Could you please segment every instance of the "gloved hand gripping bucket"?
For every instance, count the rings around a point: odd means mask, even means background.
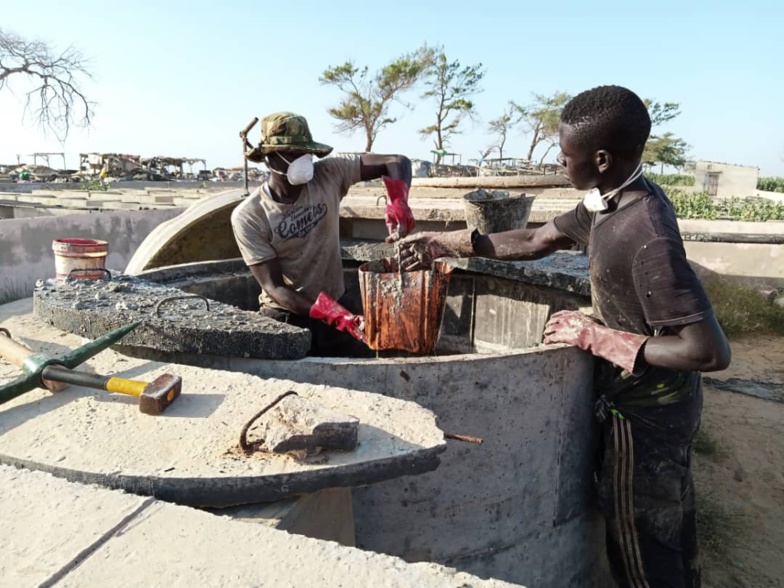
[[[433,262],[432,269],[399,273],[396,259],[386,258],[365,263],[359,267],[358,274],[363,303],[367,344],[372,350],[398,350],[425,355],[432,353],[436,345],[446,300],[452,268],[440,261]]]

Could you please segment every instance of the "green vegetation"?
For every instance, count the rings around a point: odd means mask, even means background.
[[[720,457],[724,455],[724,451],[719,442],[712,436],[704,426],[699,429],[694,446],[694,451],[698,454],[706,456],[713,456]]]
[[[519,105],[514,102],[510,103],[516,121],[524,123],[527,131],[532,134],[531,142],[525,160],[533,161],[533,154],[539,144],[547,145],[546,151],[540,156],[540,163],[544,161],[549,152],[558,142],[558,133],[561,114],[565,105],[571,100],[572,96],[564,92],[559,91],[550,96],[534,94],[532,103],[525,105]]]
[[[678,189],[669,189],[665,188],[665,192],[672,203],[675,209],[678,218],[693,219],[706,219],[713,220],[718,217],[718,209],[714,206],[715,201],[704,192],[696,193],[688,193]]]
[[[31,296],[31,294],[28,290],[15,283],[11,282],[4,290],[0,290],[0,305],[8,303]]]
[[[422,97],[436,103],[435,123],[418,131],[423,139],[432,135],[436,154],[436,165],[441,163],[441,153],[445,152],[452,136],[460,132],[459,127],[466,117],[472,119],[476,117],[476,105],[469,97],[482,91],[480,84],[485,74],[481,63],[463,67],[459,61],[449,61],[443,49],[438,49],[426,69],[424,76],[425,91]]]
[[[417,50],[394,59],[373,74],[367,66],[357,66],[350,60],[341,65],[331,66],[324,71],[319,79],[321,84],[335,86],[343,95],[337,106],[329,108],[328,113],[338,121],[335,127],[338,132],[352,134],[356,131],[363,131],[365,135],[365,151],[370,152],[379,131],[397,120],[389,115],[389,109],[394,102],[401,102],[401,95],[414,87],[426,73],[434,58],[434,50],[424,46]]]
[[[646,165],[653,166],[659,164],[662,176],[665,165],[677,168],[681,168],[687,164],[687,154],[690,147],[685,141],[669,132],[667,132],[662,135],[652,135],[646,144],[642,160]]]
[[[712,277],[702,282],[714,308],[718,320],[727,337],[731,338],[753,333],[758,334],[765,334],[784,335],[784,309],[773,304],[768,300],[755,288],[733,283],[722,277]]]
[[[694,186],[695,182],[695,179],[693,175],[683,174],[667,174],[645,173],[645,178],[662,186]]]
[[[676,188],[669,188],[665,190],[676,211],[677,217],[688,219],[719,219],[760,222],[784,220],[784,203],[778,203],[762,198],[742,198],[718,199],[712,198],[703,192],[691,194]]]
[[[107,191],[109,188],[108,184],[104,183],[100,179],[90,178],[92,179],[87,179],[81,182],[80,187],[82,190],[89,191]]]
[[[763,191],[775,192],[780,193],[784,193],[784,177],[758,177],[757,189]]]

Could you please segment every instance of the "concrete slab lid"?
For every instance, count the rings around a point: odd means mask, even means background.
[[[142,321],[141,325],[122,339],[121,345],[164,351],[210,355],[252,357],[270,359],[299,359],[306,356],[310,348],[311,336],[309,331],[267,317],[257,312],[245,311],[226,304],[133,276],[112,273],[107,280],[86,280],[74,279],[59,283],[52,279],[39,281],[34,292],[35,312],[38,317],[59,329],[94,339],[133,322]]]
[[[150,268],[154,258],[160,257],[161,251],[169,248],[176,247],[178,241],[198,226],[218,214],[233,210],[245,197],[244,189],[236,189],[213,195],[206,196],[189,207],[180,215],[161,224],[152,231],[135,252],[125,269],[125,273],[133,275]]]
[[[433,588],[465,586],[480,588],[501,588],[517,586],[498,580],[486,580],[433,563],[407,563],[401,559],[250,524],[192,509],[96,487],[72,483],[41,473],[0,466],[0,506],[3,512],[3,532],[0,539],[0,576],[4,585],[111,586],[309,586],[364,588],[369,586]]]
[[[125,357],[109,349],[82,366],[82,370],[146,381],[168,371],[183,377],[183,395],[162,415],[155,417],[140,413],[135,398],[72,386],[55,395],[43,390],[32,391],[0,406],[0,462],[45,471],[73,480],[105,485],[185,504],[216,507],[247,503],[270,501],[327,487],[361,485],[435,469],[446,446],[432,412],[413,403],[371,393],[257,377],[246,374],[159,363]],[[347,453],[329,452],[306,464],[289,457],[258,453],[246,457],[237,447],[242,426],[259,410],[289,389],[333,409],[360,419],[359,448]],[[37,351],[53,354],[78,347],[85,341],[78,336],[64,334],[37,320],[31,313],[3,319],[2,325]],[[0,386],[19,375],[20,370],[4,362],[0,363]]]

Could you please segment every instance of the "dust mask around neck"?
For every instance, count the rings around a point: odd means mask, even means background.
[[[584,198],[583,203],[589,212],[601,212],[607,210],[608,206],[607,202],[618,193],[637,179],[642,176],[642,164],[641,162],[628,179],[619,187],[605,193],[601,194],[598,188],[596,187],[588,191]]]
[[[288,168],[285,174],[282,172],[269,168],[272,172],[286,176],[290,184],[295,185],[300,185],[305,184],[313,178],[314,172],[313,154],[306,154],[299,157],[290,162],[281,155],[277,154],[288,164]]]

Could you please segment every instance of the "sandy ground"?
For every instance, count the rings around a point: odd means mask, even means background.
[[[704,587],[709,588],[753,588],[784,587],[784,404],[736,393],[721,391],[706,385],[702,428],[717,446],[713,454],[697,454],[695,461],[695,480],[702,499],[721,506],[727,515],[721,526],[729,531],[722,541],[724,549],[718,553],[704,552]],[[739,378],[784,384],[784,337],[759,336],[732,342],[733,360],[730,369],[708,375],[717,379]]]

